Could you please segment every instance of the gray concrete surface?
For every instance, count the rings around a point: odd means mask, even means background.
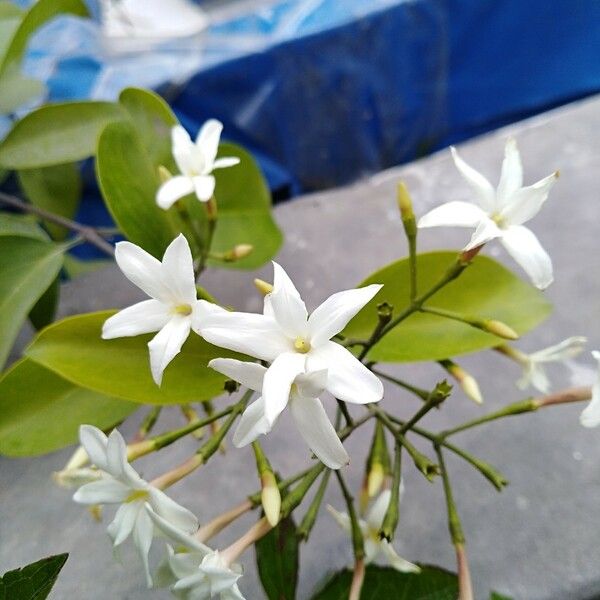
[[[465,464],[449,458],[457,500],[466,533],[477,598],[486,599],[491,588],[521,600],[574,600],[600,597],[600,430],[585,430],[578,425],[579,405],[528,415],[457,436],[466,449],[495,464],[512,484],[500,495]],[[530,351],[575,334],[588,335],[592,347],[600,346],[598,233],[600,152],[600,100],[591,98],[461,145],[464,157],[495,181],[498,177],[504,138],[510,133],[518,137],[528,184],[559,168],[562,175],[549,201],[532,226],[555,261],[556,280],[546,293],[557,309],[543,327],[524,338],[519,346]],[[276,217],[288,237],[279,257],[312,307],[331,292],[355,285],[376,268],[407,253],[395,204],[395,187],[400,177],[408,182],[419,214],[444,201],[464,198],[468,192],[446,152],[386,172],[347,188],[309,196],[277,208]],[[72,553],[54,593],[54,598],[137,600],[168,597],[164,591],[145,591],[140,570],[115,564],[102,526],[92,522],[85,510],[71,503],[68,493],[52,485],[49,473],[61,467],[69,453],[65,451],[39,459],[0,460],[0,572],[46,554],[67,551]],[[440,485],[428,484],[407,462],[399,548],[410,559],[454,568],[453,551],[449,544]],[[247,450],[229,452],[172,489],[173,496],[206,520],[255,488],[251,453]],[[482,410],[458,393],[443,409],[426,420],[430,428],[445,427],[522,397],[513,384],[519,370],[490,351],[461,361],[480,381],[487,401]],[[95,275],[64,285],[60,310],[62,315],[130,304],[140,297],[113,266]],[[324,513],[310,542],[302,548],[302,567],[299,597],[304,600],[328,572],[346,564],[350,558],[349,543]],[[309,454],[286,417],[264,443],[274,465],[283,474],[305,466]],[[210,272],[204,284],[224,301],[251,311],[260,307],[250,282],[256,273]],[[438,229],[421,234],[420,249],[457,248],[467,239],[465,231]],[[188,455],[190,446],[183,442],[144,462],[143,471],[150,476]],[[353,460],[348,479],[357,489],[369,432],[365,428],[346,443]],[[421,364],[395,368],[396,372],[427,386],[441,374],[436,365]],[[243,560],[247,571],[240,586],[250,600],[262,599],[251,554]],[[406,396],[385,399],[387,405],[406,403],[399,413],[410,415],[417,405]],[[557,386],[570,384],[567,370],[552,375]],[[230,540],[251,522],[247,518],[221,539]],[[332,484],[327,501],[343,507],[337,490]],[[159,425],[173,425],[179,417],[171,412]],[[124,563],[137,560],[132,552],[124,552]],[[271,269],[265,268],[258,274],[268,280]],[[134,419],[123,428],[131,433],[135,427]],[[582,367],[582,378],[592,373]],[[586,355],[580,363],[591,365]]]

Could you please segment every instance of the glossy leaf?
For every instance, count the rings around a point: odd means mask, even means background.
[[[296,596],[296,590],[298,578],[299,558],[299,539],[296,532],[296,526],[291,516],[281,520],[277,526],[255,544],[258,573],[266,595],[269,600],[294,600]]]
[[[77,212],[81,195],[82,184],[79,169],[75,163],[66,164],[36,169],[28,169],[19,171],[18,176],[20,184],[26,196],[34,205],[64,217],[72,219]],[[62,240],[67,236],[68,230],[52,223],[44,223],[47,229],[54,239]]]
[[[5,236],[0,238],[0,303],[0,367],[5,363],[11,348],[28,313],[37,301],[55,279],[62,265],[64,247],[30,238]]]
[[[48,235],[42,230],[33,216],[27,215],[20,215],[4,212],[0,212],[0,237],[9,236],[20,236],[27,237],[44,241],[48,241]]]
[[[241,163],[231,168],[215,170],[216,186],[215,195],[218,205],[218,221],[212,247],[213,252],[225,252],[238,244],[252,244],[255,250],[247,257],[231,263],[223,263],[219,261],[211,261],[212,265],[224,268],[243,269],[254,269],[263,265],[277,253],[283,241],[283,236],[272,216],[271,198],[267,184],[256,162],[248,152],[234,144],[224,143],[219,146],[219,156],[238,156]]]
[[[38,300],[29,313],[29,320],[37,331],[42,329],[54,321],[60,294],[60,276],[58,276]]]
[[[90,424],[104,430],[117,424],[139,408],[137,404],[114,398],[86,389],[78,387],[31,360],[25,359],[12,366],[0,380],[0,454],[11,456],[35,456],[49,453],[77,442],[79,425]]]
[[[113,103],[93,101],[89,102],[73,102],[45,105],[31,112],[18,122],[0,144],[0,166],[12,169],[26,169],[44,167],[79,161],[95,154],[97,139],[100,133],[108,123],[124,119],[126,115],[121,107]]]
[[[470,267],[457,279],[449,284],[433,296],[425,305],[482,318],[501,320],[521,335],[539,324],[550,314],[551,306],[539,291],[490,258],[478,255]],[[488,348],[503,343],[501,339],[463,323],[434,315],[420,313],[410,316],[382,339],[371,351],[368,356],[371,360],[387,362],[400,362],[442,359]],[[344,335],[353,338],[368,338],[377,322],[376,305],[385,301],[393,305],[395,315],[399,314],[409,304],[408,287],[409,276],[408,261],[404,259],[391,264],[368,277],[360,286],[372,283],[383,283],[384,287],[375,298],[355,317],[344,331]],[[443,275],[456,258],[456,252],[433,252],[419,255],[418,260],[418,288],[421,293],[431,288]]]
[[[159,184],[158,174],[134,126],[130,123],[123,122],[110,124],[102,133],[99,140],[96,164],[97,176],[105,202],[119,228],[127,238],[158,258],[162,258],[165,249],[180,231],[170,211],[164,211],[156,205],[155,197]]]
[[[11,69],[4,74],[0,79],[0,114],[10,114],[29,101],[40,98],[46,92],[46,86],[39,80],[23,76],[19,71]],[[0,35],[2,35],[2,25],[0,21]]]
[[[361,595],[361,600],[380,600],[384,599],[405,600],[456,600],[458,592],[458,583],[456,575],[436,567],[423,566],[420,574],[409,573],[401,573],[391,568],[371,565],[366,568],[365,578]],[[347,600],[352,579],[352,571],[344,570],[333,575],[323,588],[313,596],[311,600]]]
[[[147,342],[154,336],[148,335],[110,340],[100,339],[102,323],[115,312],[107,311],[74,316],[55,323],[41,332],[25,352],[28,357],[75,384],[112,396],[136,402],[154,404],[174,404],[207,400],[223,393],[224,376],[207,367],[209,360],[218,357],[239,356],[209,344],[192,332],[181,352],[166,369],[161,388],[151,379]]]
[[[45,600],[48,596],[56,581],[58,576],[68,557],[68,553],[49,557],[26,566],[6,573],[0,579],[0,600]]]

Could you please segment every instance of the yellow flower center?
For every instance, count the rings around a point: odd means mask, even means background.
[[[295,339],[294,344],[294,348],[297,352],[302,353],[306,353],[310,351],[311,347],[310,343],[304,338],[299,336]]]
[[[178,305],[174,308],[174,312],[179,315],[186,316],[188,316],[192,314],[192,307],[188,304],[180,304],[182,305]]]
[[[149,496],[148,492],[144,490],[135,490],[125,499],[125,503],[130,503],[145,499]]]
[[[504,218],[501,214],[497,213],[495,213],[491,215],[492,222],[493,220],[500,229],[505,228],[506,223]]]

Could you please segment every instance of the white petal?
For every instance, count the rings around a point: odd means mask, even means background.
[[[471,203],[459,201],[453,201],[441,205],[433,209],[418,220],[418,227],[421,228],[444,226],[471,227],[476,227],[481,220],[486,218],[487,214],[479,207]]]
[[[597,379],[592,388],[592,399],[580,415],[580,424],[589,428],[598,426],[600,423],[600,352],[593,350],[592,355],[598,362],[598,367],[599,367]]]
[[[213,170],[215,169],[226,168],[234,166],[240,163],[240,159],[237,157],[221,157],[223,158],[216,159],[213,164]]]
[[[112,478],[108,479],[103,479],[83,485],[73,496],[74,501],[81,504],[111,504],[124,502],[131,493],[131,488],[120,482]]]
[[[528,221],[537,214],[548,197],[549,193],[559,174],[555,173],[547,177],[530,186],[522,188],[517,191],[512,195],[508,204],[501,209],[501,217],[510,225],[520,225]]]
[[[458,154],[455,148],[451,146],[451,152],[455,165],[463,177],[475,192],[479,204],[485,211],[490,212],[494,210],[496,198],[495,190],[488,180],[480,173],[467,164]]]
[[[318,398],[296,397],[290,402],[290,409],[300,433],[310,448],[321,462],[331,469],[338,469],[349,463],[349,457],[341,442],[322,405]]]
[[[262,393],[265,403],[265,416],[271,427],[279,415],[285,408],[288,403],[292,384],[298,374],[304,372],[306,359],[305,354],[290,352],[279,355],[267,370],[264,377]]]
[[[297,388],[297,395],[292,392],[292,396],[298,395],[313,398],[317,398],[327,389],[328,371],[324,368],[323,370],[307,372],[298,376],[295,381]]]
[[[380,401],[383,396],[383,385],[379,379],[345,348],[336,343],[330,341],[311,351],[307,355],[307,371],[328,369],[327,390],[340,400],[354,403],[363,404]]]
[[[225,309],[215,304],[202,299],[195,302],[192,306],[192,313],[191,317],[192,321],[192,329],[200,335],[200,329],[211,315],[227,313]]]
[[[381,492],[377,499],[368,512],[366,516],[366,520],[371,529],[377,530],[381,527],[391,499],[391,490],[388,489]]]
[[[190,332],[191,326],[191,320],[183,316],[174,316],[148,344],[150,355],[150,362],[152,375],[154,380],[157,385],[161,385],[164,370],[180,351]]]
[[[179,170],[184,175],[191,175],[194,171],[194,163],[193,156],[196,149],[195,146],[186,130],[182,126],[178,125],[171,129],[172,153]]]
[[[179,528],[174,526],[171,522],[155,512],[151,509],[147,509],[148,514],[151,519],[158,530],[168,538],[179,545],[202,555],[205,555],[213,551],[209,547],[202,543],[194,537],[186,533]]]
[[[517,387],[523,390],[531,385],[540,392],[546,394],[550,391],[550,383],[544,369],[541,365],[533,363],[528,363],[524,368],[522,377],[517,382]]]
[[[221,591],[221,600],[246,600],[244,596],[241,593],[236,582],[235,584],[231,586],[228,590]]]
[[[333,294],[318,307],[309,317],[308,322],[311,345],[316,346],[330,339],[336,334],[343,330],[350,320],[380,291],[383,286],[378,284],[374,284],[362,288],[343,291]]]
[[[369,564],[377,559],[382,549],[381,543],[378,539],[374,539],[370,536],[366,536],[364,540],[365,560],[365,564]]]
[[[164,210],[168,210],[178,200],[194,192],[195,190],[194,182],[191,177],[184,175],[180,175],[171,178],[162,184],[159,188],[156,195],[156,204]]]
[[[139,511],[143,510],[143,503],[139,502],[122,504],[117,511],[113,520],[107,527],[107,531],[113,541],[113,546],[119,546],[128,538],[132,531]]]
[[[328,511],[338,524],[345,532],[350,533],[351,531],[351,523],[349,515],[346,513],[339,512],[330,505],[327,505],[327,509]]]
[[[127,449],[126,444],[122,436],[117,429],[114,429],[108,438],[107,447],[107,472],[117,478],[121,478],[123,476],[125,469],[128,464],[127,457]]]
[[[233,437],[233,444],[238,448],[244,447],[252,442],[260,436],[269,432],[272,428],[265,415],[265,405],[264,400],[261,396],[247,407],[243,413]]]
[[[293,348],[289,339],[285,337],[276,322],[272,319],[259,314],[236,312],[223,312],[225,313],[210,315],[200,326],[199,333],[209,343],[252,356],[262,360],[272,361],[281,353],[288,352]]]
[[[103,470],[107,470],[107,448],[108,438],[101,430],[94,426],[88,425],[81,425],[79,429],[79,438],[81,446],[84,448],[92,464]]]
[[[503,235],[503,232],[492,219],[486,217],[480,221],[468,244],[464,248],[465,251],[470,250],[487,242]]]
[[[516,141],[513,137],[509,137],[506,142],[505,147],[505,152],[497,193],[498,205],[503,206],[508,199],[518,190],[522,187],[523,179],[523,172],[521,160]]]
[[[218,358],[210,361],[208,366],[233,380],[250,389],[259,392],[262,390],[263,379],[267,370],[266,367],[256,363],[240,361],[235,359],[223,358]]]
[[[139,511],[133,530],[133,539],[142,563],[148,587],[152,587],[152,579],[150,573],[148,556],[153,537],[153,523],[147,511],[144,509]]]
[[[548,362],[563,361],[567,359],[575,357],[581,353],[587,343],[587,338],[582,336],[573,336],[562,341],[557,344],[548,347],[531,354],[530,357],[534,362]]]
[[[421,571],[420,567],[399,556],[396,552],[392,545],[387,542],[387,540],[381,540],[381,549],[386,556],[391,566],[400,572],[407,573],[418,573]]]
[[[115,249],[115,259],[120,269],[129,280],[151,297],[166,303],[170,301],[171,295],[163,280],[163,274],[161,262],[138,246],[129,242],[117,242]]]
[[[159,331],[170,320],[171,315],[166,305],[155,299],[144,301],[122,310],[105,321],[102,330],[102,339],[110,339],[134,336]]]
[[[307,312],[306,307],[292,281],[282,267],[273,261],[274,271],[274,278],[273,291],[270,295],[270,302],[274,317],[284,333],[292,338],[305,335],[307,330]]]
[[[198,134],[196,141],[196,145],[201,151],[205,159],[206,163],[211,169],[218,151],[219,142],[223,127],[223,124],[219,121],[215,119],[210,119],[204,123]]]
[[[192,255],[189,244],[186,238],[183,234],[179,234],[169,245],[165,251],[162,263],[163,280],[170,290],[172,295],[173,301],[177,304],[189,304],[190,308],[197,299],[197,294]]]
[[[203,202],[210,200],[213,195],[215,189],[216,181],[213,175],[203,175],[201,176],[197,176],[193,178],[194,191],[198,199]]]
[[[516,262],[522,267],[529,276],[535,286],[541,289],[547,288],[553,282],[553,272],[551,259],[541,245],[537,238],[530,230],[523,226],[512,226],[505,231],[501,239],[503,245]]]
[[[188,534],[192,534],[196,532],[199,526],[197,517],[190,511],[176,502],[161,490],[151,487],[149,490],[149,503],[156,513],[177,528]]]

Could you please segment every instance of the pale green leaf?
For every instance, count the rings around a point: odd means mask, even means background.
[[[20,215],[4,212],[0,212],[0,237],[11,236],[20,237],[18,236],[28,237],[44,241],[49,239],[47,234],[41,228],[38,224],[36,218],[30,215]]]
[[[41,97],[46,92],[46,87],[44,83],[36,79],[23,76],[20,72],[15,69],[9,69],[0,79],[0,114],[10,114],[27,102]]]

